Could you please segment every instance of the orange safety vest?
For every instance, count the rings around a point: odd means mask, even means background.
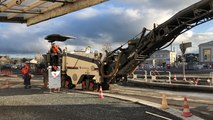
[[[29,71],[29,67],[26,63],[25,67],[22,68],[22,73],[23,75],[28,73]]]
[[[58,53],[59,47],[57,45],[53,45],[55,46],[52,46],[51,51],[54,53]]]

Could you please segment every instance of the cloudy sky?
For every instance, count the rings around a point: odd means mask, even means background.
[[[62,47],[67,46],[69,51],[72,51],[76,49],[82,49],[86,46],[90,46],[96,50],[100,50],[104,44],[109,43],[112,45],[112,49],[118,47],[132,38],[136,35],[141,32],[142,28],[145,27],[149,29],[153,29],[153,23],[161,24],[168,19],[173,15],[184,8],[200,0],[109,0],[109,1],[95,6],[72,13],[56,18],[31,26],[27,27],[26,24],[18,24],[0,23],[0,30],[1,34],[0,39],[0,54],[4,54],[8,55],[13,54],[39,54],[47,52],[49,45],[44,39],[45,36],[55,33],[67,35],[71,35],[77,37],[77,39],[68,41],[64,43],[59,43]],[[209,22],[201,25],[181,35],[177,38],[173,44],[173,48],[176,52],[180,53],[179,44],[183,42],[192,42],[193,47],[188,49],[186,52],[198,53],[198,45],[205,42],[213,40],[213,21]]]

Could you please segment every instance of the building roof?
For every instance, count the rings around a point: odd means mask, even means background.
[[[1,0],[0,3],[0,22],[22,23],[26,23],[28,26],[31,25],[50,19],[60,16],[79,10],[107,1],[108,0]]]
[[[204,43],[198,45],[201,46],[212,46],[213,45],[213,41],[211,41]]]

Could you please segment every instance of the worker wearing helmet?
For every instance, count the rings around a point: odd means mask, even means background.
[[[28,64],[25,64],[23,68],[22,66],[21,72],[22,70],[22,74],[24,81],[25,88],[24,86],[25,89],[31,88],[31,82],[30,84],[31,76],[29,72],[29,68]]]
[[[54,43],[53,42],[50,50],[51,56],[51,60],[50,64],[53,66],[58,66],[59,65],[59,61],[60,55],[62,52],[61,48],[57,45]]]

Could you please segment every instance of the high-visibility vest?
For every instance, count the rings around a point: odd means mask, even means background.
[[[27,71],[23,66],[22,70],[22,74],[24,75],[28,72]]]
[[[29,67],[26,63],[25,67],[22,68],[22,73],[23,75],[28,73],[29,71]]]
[[[54,53],[58,53],[59,47],[57,45],[53,45],[55,46],[52,46],[51,51]]]

